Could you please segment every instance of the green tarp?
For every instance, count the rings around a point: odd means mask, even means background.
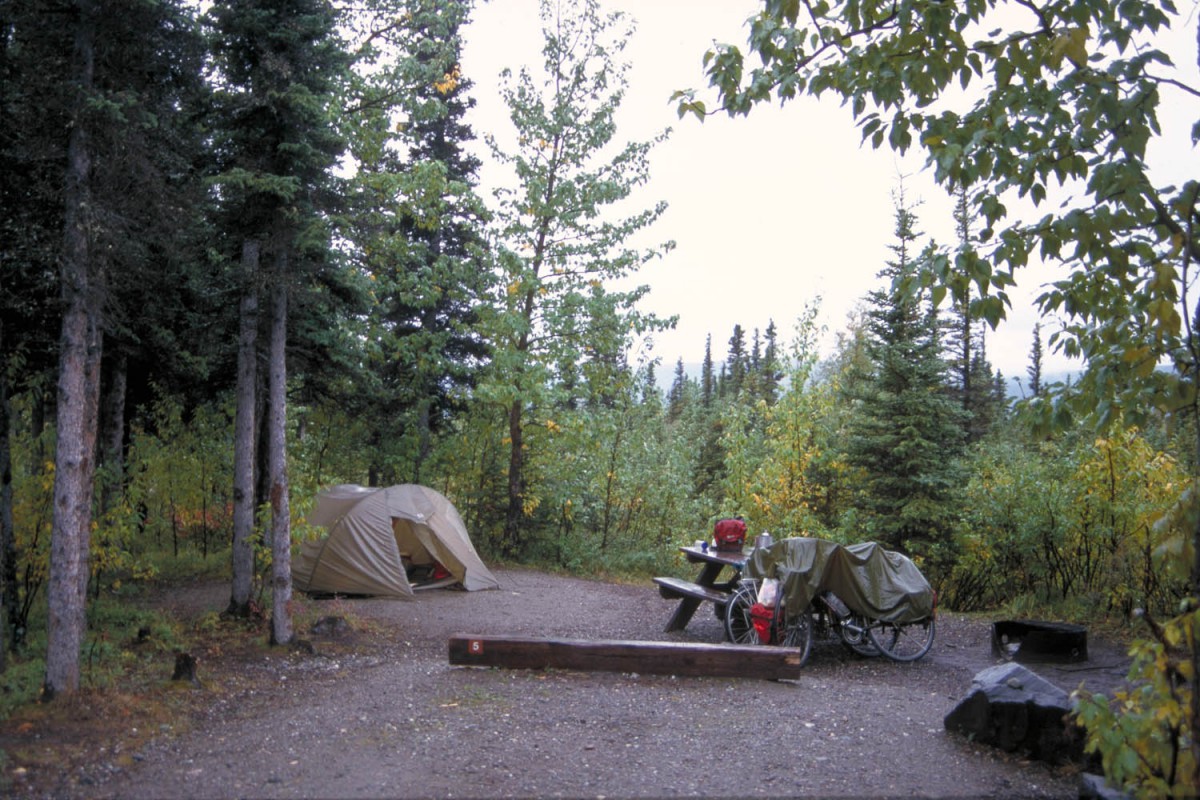
[[[915,564],[908,558],[872,542],[846,546],[821,539],[799,537],[785,539],[765,548],[756,548],[751,554],[745,571],[753,579],[779,578],[787,610],[807,609],[814,597],[826,590],[831,591],[853,611],[869,618],[900,623],[916,621],[931,616],[934,608],[934,591]]]

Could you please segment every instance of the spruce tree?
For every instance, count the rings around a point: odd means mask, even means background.
[[[325,0],[223,0],[212,7],[216,64],[221,77],[219,139],[224,158],[218,180],[222,190],[231,257],[240,263],[242,292],[235,455],[233,578],[229,611],[236,615],[248,614],[252,563],[251,540],[255,494],[253,471],[257,424],[265,421],[256,413],[258,340],[257,332],[260,291],[268,296],[270,311],[268,449],[269,462],[264,470],[272,509],[273,593],[271,640],[282,645],[291,640],[290,516],[287,504],[286,440],[286,364],[289,300],[295,289],[311,282],[313,270],[328,257],[329,237],[325,222],[331,200],[332,168],[344,145],[333,123],[334,90],[343,80],[347,59],[336,35],[334,9]]]
[[[347,126],[358,171],[351,185],[361,223],[347,227],[346,236],[356,244],[363,270],[371,276],[377,308],[369,337],[378,344],[367,353],[372,390],[367,398],[374,420],[372,477],[381,483],[420,482],[433,441],[474,383],[489,354],[478,325],[491,277],[484,263],[483,229],[488,215],[475,190],[480,162],[468,149],[475,136],[465,119],[474,102],[470,95],[473,84],[460,68],[461,34],[472,4],[468,1],[418,0],[395,7],[390,1],[375,8],[375,15],[355,19],[359,46],[354,96],[347,109],[354,118]]]
[[[1029,378],[1029,387],[1031,398],[1037,398],[1042,396],[1044,391],[1042,369],[1044,351],[1041,336],[1041,324],[1039,320],[1034,327],[1030,355],[1030,362],[1026,372]]]
[[[926,296],[912,290],[917,258],[912,251],[920,235],[915,228],[915,217],[900,192],[896,201],[894,257],[880,273],[886,288],[871,292],[865,322],[867,370],[858,370],[846,388],[854,410],[848,427],[847,460],[865,476],[857,501],[868,535],[895,549],[930,558],[939,557],[938,548],[951,540],[953,490],[957,484],[956,457],[962,450],[961,408],[947,393],[946,366],[940,355],[935,317]]]
[[[962,419],[967,442],[978,442],[989,433],[1002,414],[1003,406],[995,401],[993,369],[986,356],[986,327],[972,314],[973,294],[972,285],[968,283],[962,289],[961,295],[956,294],[946,337],[950,383],[963,411]],[[964,262],[978,262],[966,189],[961,187],[957,190],[954,214],[958,236],[958,257]]]
[[[128,350],[112,345],[171,335],[146,320],[174,323],[162,300],[176,287],[165,277],[184,257],[189,203],[199,196],[179,191],[180,183],[189,182],[197,151],[195,96],[200,83],[201,50],[191,10],[176,1],[147,4],[83,0],[58,7],[50,24],[45,3],[8,3],[0,20],[4,32],[5,110],[17,116],[5,120],[4,162],[19,172],[5,175],[5,183],[26,192],[19,211],[12,207],[13,194],[3,192],[6,283],[15,276],[21,289],[30,289],[18,314],[30,322],[42,315],[40,291],[52,260],[37,267],[34,261],[51,253],[46,235],[57,226],[60,303],[48,319],[60,315],[54,517],[47,594],[50,606],[46,662],[46,697],[78,689],[86,588],[93,570],[90,556],[99,451],[117,473],[124,419],[124,402],[109,403],[113,445],[100,448],[101,374],[108,363],[122,379]],[[5,342],[5,353],[28,353],[39,336],[21,336]],[[114,498],[100,493],[100,505]],[[123,387],[109,396],[123,398]]]
[[[735,324],[729,340],[729,347],[725,366],[726,372],[725,376],[726,382],[725,397],[736,398],[741,391],[749,370],[750,360],[746,348],[746,339],[745,332],[740,324]]]
[[[668,422],[676,422],[683,412],[686,400],[686,390],[688,381],[682,358],[679,358],[676,363],[672,385],[668,393],[667,418]]]
[[[716,379],[714,373],[714,364],[712,354],[711,333],[706,338],[704,358],[702,364],[701,387],[701,397],[702,403],[706,408],[711,406],[716,395]]]
[[[779,350],[778,334],[775,322],[770,319],[765,335],[765,345],[759,370],[760,378],[759,382],[761,397],[769,405],[773,405],[779,400],[781,383],[784,377],[784,373]]]

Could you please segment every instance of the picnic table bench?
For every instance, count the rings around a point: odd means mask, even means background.
[[[711,547],[707,549],[693,546],[685,546],[679,548],[689,562],[702,564],[701,570],[694,582],[672,577],[657,577],[652,580],[659,588],[660,595],[666,599],[679,599],[679,603],[664,629],[668,632],[682,630],[687,626],[702,602],[712,602],[717,609],[719,618],[732,593],[736,590],[747,556],[743,551],[719,551]],[[722,582],[717,580],[725,569],[733,570],[732,577]]]

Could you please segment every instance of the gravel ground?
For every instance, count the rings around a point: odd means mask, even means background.
[[[315,655],[274,651],[253,668],[258,679],[238,692],[213,692],[207,711],[185,731],[165,730],[131,754],[97,750],[93,763],[65,774],[38,791],[48,796],[109,798],[628,797],[1078,797],[1076,770],[1026,761],[944,731],[943,718],[968,691],[973,674],[992,664],[987,621],[942,613],[933,651],[918,663],[904,664],[855,657],[833,642],[817,642],[799,680],[778,682],[627,674],[450,667],[446,640],[455,633],[506,634],[571,638],[720,642],[721,626],[705,605],[681,634],[661,632],[673,606],[651,586],[613,584],[521,570],[497,570],[501,590],[473,593],[439,590],[420,593],[414,601],[354,600],[320,601],[331,613],[372,621],[360,647],[334,647],[314,635]],[[1090,642],[1092,660],[1073,669],[1035,670],[1069,690],[1085,680],[1090,688],[1110,688],[1125,671],[1119,651]],[[181,613],[220,610],[229,588],[216,585],[172,597]]]

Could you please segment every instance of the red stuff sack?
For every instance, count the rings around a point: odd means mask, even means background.
[[[746,524],[740,518],[726,518],[717,521],[714,527],[714,538],[717,551],[739,551],[743,549],[746,533]]]
[[[774,613],[773,609],[766,606],[761,603],[756,603],[751,606],[750,611],[751,621],[761,643],[764,644],[770,644]]]

